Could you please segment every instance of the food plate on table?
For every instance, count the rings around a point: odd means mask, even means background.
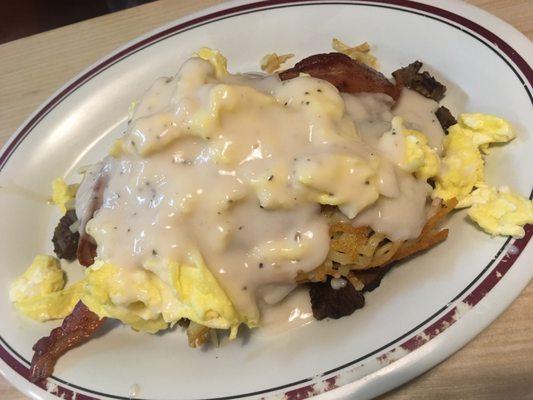
[[[68,83],[19,129],[2,151],[0,203],[8,211],[1,229],[4,255],[1,343],[2,372],[21,390],[36,398],[243,398],[372,397],[408,380],[446,358],[491,322],[519,293],[532,277],[530,238],[532,233],[531,176],[531,78],[529,42],[506,24],[470,6],[453,2],[445,10],[429,3],[366,1],[344,2],[234,2],[176,21],[125,46]]]

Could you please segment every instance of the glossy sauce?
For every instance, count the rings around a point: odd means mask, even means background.
[[[310,271],[325,261],[329,248],[328,223],[320,211],[321,204],[337,205],[346,216],[390,235],[391,239],[407,239],[417,236],[425,220],[426,184],[401,171],[377,150],[376,141],[389,129],[392,116],[404,110],[407,123],[429,129],[430,108],[424,98],[415,93],[404,93],[396,109],[388,96],[379,94],[342,95],[329,83],[305,75],[283,83],[275,76],[261,78],[239,75],[218,76],[209,62],[195,58],[186,62],[176,77],[159,79],[136,106],[127,132],[120,144],[121,151],[103,161],[107,182],[101,208],[87,225],[87,231],[97,241],[99,258],[127,268],[149,268],[166,282],[170,280],[165,261],[191,263],[195,254],[200,254],[239,312],[253,321],[259,321],[262,313],[264,324],[286,328],[308,323],[310,310],[308,296],[302,288],[284,300],[294,287],[294,278],[298,270]],[[78,215],[85,212],[95,178],[89,174],[80,188],[77,204]],[[433,145],[440,146],[437,130],[432,128]]]

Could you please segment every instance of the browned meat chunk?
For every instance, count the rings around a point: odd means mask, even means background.
[[[91,311],[80,301],[76,306],[71,314],[65,318],[61,326],[52,330],[49,336],[41,338],[33,347],[34,353],[31,364],[30,373],[30,380],[33,382],[38,382],[52,375],[54,367],[58,359],[69,350],[82,344],[88,340],[100,327],[104,321]]]
[[[77,222],[77,217],[74,210],[69,210],[60,220],[54,231],[54,234],[52,240],[54,248],[54,252],[58,258],[73,261],[76,257],[79,238],[80,236],[77,227],[74,231],[70,228]]]
[[[363,92],[384,93],[396,100],[400,94],[400,88],[396,86],[391,82],[381,73],[341,53],[330,53],[326,54],[319,54],[308,57],[299,62],[292,68],[278,74],[281,80],[285,80],[295,78],[301,73],[306,73],[314,77],[325,80],[335,86],[339,91],[347,93],[358,93]]]
[[[97,248],[96,244],[91,236],[85,233],[80,239],[78,244],[76,256],[80,264],[86,267],[88,267],[92,265],[97,254]]]
[[[419,61],[415,61],[406,67],[395,70],[392,74],[395,79],[398,86],[404,86],[415,91],[428,98],[438,101],[442,100],[446,91],[446,87],[438,81],[426,71],[421,73],[419,71],[423,64]]]
[[[78,190],[77,196],[81,198],[79,202],[82,206],[78,207],[78,198],[77,201],[77,210],[80,223],[79,231],[80,233],[80,239],[78,244],[77,255],[78,261],[83,265],[88,267],[93,264],[96,256],[96,244],[94,240],[90,235],[86,233],[86,224],[102,206],[104,193],[110,177],[110,169],[113,163],[112,158],[107,157],[103,164],[95,164],[86,174]]]
[[[447,134],[448,128],[453,125],[454,125],[458,122],[457,121],[451,113],[449,109],[443,106],[440,106],[435,112],[435,114],[439,122],[446,134]]]
[[[382,279],[385,275],[391,269],[392,265],[389,265],[381,267],[368,269],[365,270],[353,271],[350,273],[352,274],[361,281],[364,285],[363,292],[371,291],[377,288],[380,284]]]
[[[177,323],[180,327],[184,328],[188,328],[191,321],[189,319],[185,318],[181,318]]]
[[[313,314],[317,320],[321,320],[325,318],[331,318],[338,319],[345,316],[351,315],[355,310],[363,307],[365,303],[364,295],[355,289],[352,284],[348,281],[345,287],[336,290],[331,287],[331,278],[324,282],[311,283],[309,292]]]

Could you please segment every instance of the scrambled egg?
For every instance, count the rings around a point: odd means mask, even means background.
[[[332,46],[334,50],[338,52],[346,55],[353,59],[369,66],[375,69],[379,68],[378,67],[378,63],[376,57],[370,54],[370,45],[366,42],[355,47],[351,47],[337,39],[335,37],[332,41]]]
[[[379,195],[376,188],[375,175],[375,170],[369,162],[356,156],[337,154],[319,154],[295,161],[295,176],[298,181],[310,189],[309,197],[321,204],[338,205],[340,210],[349,218],[353,218],[365,207],[375,202]]]
[[[115,142],[110,151],[110,155],[117,156],[124,150],[137,153],[142,156],[147,156],[163,149],[170,143],[180,137],[192,135],[208,140],[215,134],[221,123],[221,115],[225,112],[236,111],[253,106],[258,108],[276,102],[273,97],[247,86],[216,84],[209,90],[207,107],[196,110],[192,115],[188,123],[187,129],[171,129],[163,136],[159,136],[157,140],[152,140],[154,135],[165,130],[167,126],[172,125],[173,114],[167,113],[158,113],[136,122],[136,131],[142,134],[132,136],[134,143],[128,142],[127,146],[120,138]],[[229,162],[222,154],[219,161],[223,164]]]
[[[214,50],[206,47],[201,47],[196,54],[199,57],[211,63],[215,69],[217,78],[222,77],[228,74],[227,65],[227,60],[218,50]]]
[[[459,122],[448,129],[448,134],[444,140],[444,156],[441,161],[441,168],[435,179],[436,187],[432,196],[447,200],[455,197],[459,202],[458,207],[463,207],[462,202],[476,186],[483,184],[484,180],[484,163],[481,151],[487,152],[488,146],[492,143],[504,143],[513,139],[515,135],[509,123],[502,119],[491,115],[481,114],[462,114],[459,118]]]
[[[113,157],[117,158],[121,156],[124,150],[124,146],[123,141],[122,139],[116,139],[111,146],[109,150],[109,154]]]
[[[63,215],[70,209],[74,208],[74,201],[75,197],[79,184],[75,184],[69,185],[61,178],[56,178],[52,184],[52,201],[61,211]]]
[[[440,160],[436,151],[429,147],[427,138],[424,134],[415,130],[407,129],[404,125],[403,118],[396,116],[391,120],[392,130],[384,134],[380,140],[379,146],[381,150],[388,154],[392,161],[397,163],[400,168],[410,173],[414,173],[416,177],[422,180],[426,180],[436,175],[439,170]]]
[[[29,318],[39,321],[45,321],[53,319],[60,319],[65,317],[71,313],[74,307],[79,300],[84,289],[84,282],[79,282],[64,290],[66,281],[64,271],[61,269],[59,261],[55,257],[44,255],[37,255],[29,268],[18,278],[12,283],[10,291],[10,299],[18,310]]]
[[[10,292],[10,299],[19,311],[30,318],[41,322],[54,319],[62,319],[71,313],[77,302],[81,299],[86,306],[101,317],[115,318],[137,330],[154,333],[173,325],[181,318],[187,318],[199,324],[212,328],[229,329],[234,338],[239,325],[244,322],[251,327],[257,326],[258,322],[245,320],[240,316],[227,296],[207,267],[199,254],[192,255],[190,264],[180,264],[175,262],[151,263],[144,269],[121,268],[106,262],[98,261],[85,271],[87,277],[65,289],[65,275],[56,257],[41,255],[36,257],[27,271],[13,282]]]
[[[239,324],[244,322],[251,326],[256,326],[258,321],[246,321],[242,319],[225,293],[207,267],[199,254],[194,254],[188,264],[180,264],[175,262],[151,263],[144,269],[121,268],[103,261],[98,261],[86,271],[86,289],[82,297],[84,304],[99,316],[115,318],[137,330],[153,333],[173,325],[183,317],[210,328],[229,329],[233,338],[236,334]]]
[[[449,134],[444,141],[444,155],[441,169],[435,178],[436,186],[432,196],[447,200],[454,197],[459,201],[456,208],[470,207],[467,214],[484,230],[491,235],[508,235],[516,237],[523,237],[525,233],[523,226],[529,223],[533,223],[533,202],[514,193],[507,187],[496,188],[485,184],[483,153],[487,154],[491,143],[505,143],[515,138],[515,134],[509,123],[503,119],[491,115],[475,113],[461,115],[457,124],[448,129]]]
[[[516,237],[523,237],[525,233],[523,225],[533,223],[533,202],[514,193],[506,186],[501,187],[498,189],[485,185],[481,185],[463,200],[463,206],[470,207],[467,214],[484,230],[493,235],[508,235]]]

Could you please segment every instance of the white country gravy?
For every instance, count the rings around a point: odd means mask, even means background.
[[[396,110],[391,110],[392,100],[383,94],[342,95],[327,82],[304,75],[283,83],[275,76],[261,78],[217,73],[210,63],[199,58],[191,58],[175,77],[158,79],[134,109],[127,132],[114,152],[103,161],[107,182],[101,207],[87,225],[86,231],[96,240],[99,258],[126,268],[146,268],[147,263],[161,278],[165,275],[163,259],[187,264],[195,254],[200,254],[239,312],[251,321],[259,321],[258,295],[274,304],[290,293],[297,270],[310,271],[325,261],[329,247],[328,223],[320,211],[321,204],[337,205],[348,219],[356,218],[395,239],[416,238],[424,222],[427,184],[402,171],[378,150],[376,142],[383,133],[391,129],[390,118],[404,110],[405,124],[422,128],[431,127],[431,144],[439,149],[443,132],[430,124],[436,104],[409,90],[404,92]],[[276,310],[264,311],[266,323],[294,325],[301,317],[288,318],[295,309],[309,310],[308,298],[299,294]],[[92,184],[81,184],[77,211],[86,210]],[[160,269],[152,267],[159,261]]]

